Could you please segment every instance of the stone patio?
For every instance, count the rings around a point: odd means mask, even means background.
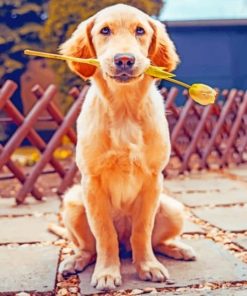
[[[185,224],[182,239],[194,247],[198,255],[198,260],[194,262],[186,262],[173,260],[162,256],[157,257],[167,266],[171,276],[171,281],[167,283],[154,283],[139,281],[130,258],[122,259],[122,265],[123,285],[117,290],[101,295],[173,295],[196,296],[247,296],[247,168],[229,170],[222,172],[201,173],[166,181],[165,186],[170,193],[185,204],[188,217]],[[31,197],[27,199],[27,204],[19,207],[14,206],[13,198],[0,198],[0,295],[15,295],[19,296],[38,295],[55,295],[62,296],[69,295],[74,296],[94,294],[98,292],[90,286],[90,276],[95,266],[90,266],[83,272],[76,276],[65,279],[57,273],[58,267],[62,259],[72,252],[72,244],[48,232],[47,227],[50,222],[57,223],[60,204],[60,200],[54,196],[49,198],[44,202],[37,202]]]
[[[216,244],[209,240],[190,240],[185,242],[194,248],[197,253],[198,260],[194,262],[179,261],[167,258],[163,256],[158,256],[158,258],[168,269],[172,280],[174,284],[157,283],[141,282],[137,277],[135,269],[130,259],[122,260],[122,269],[123,283],[120,289],[131,290],[140,288],[146,288],[151,286],[156,288],[173,287],[177,288],[186,286],[203,284],[206,282],[221,282],[225,281],[230,282],[237,282],[246,280],[247,276],[247,265],[239,261],[231,254]],[[80,290],[84,296],[96,293],[98,291],[90,286],[90,278],[93,270],[93,266],[89,266],[85,271],[80,274]],[[216,262],[220,262],[220,264],[215,264]]]

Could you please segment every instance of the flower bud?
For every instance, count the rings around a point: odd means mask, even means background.
[[[189,89],[189,94],[192,99],[198,103],[202,105],[207,105],[212,104],[215,102],[217,93],[214,89],[204,84],[193,84]]]

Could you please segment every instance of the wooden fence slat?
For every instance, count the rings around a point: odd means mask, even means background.
[[[32,127],[36,121],[37,117],[44,111],[49,102],[52,98],[54,95],[56,90],[54,86],[49,86],[44,97],[44,99],[35,104],[33,108],[25,119],[22,125],[18,128],[18,132],[15,133],[10,139],[5,146],[3,151],[0,156],[0,168],[4,165],[13,153],[16,148],[20,145],[28,133],[29,133],[30,127]]]
[[[70,166],[66,174],[66,175],[60,184],[57,191],[58,194],[63,194],[68,187],[70,187],[73,183],[73,179],[76,174],[76,173],[78,170],[77,166],[75,162],[73,162]]]
[[[9,159],[6,164],[6,165],[8,168],[16,177],[23,185],[24,181],[25,183],[26,177],[22,170],[17,166],[15,164],[11,159]],[[31,191],[32,195],[37,199],[40,200],[42,199],[42,194],[34,185]],[[0,143],[0,152],[4,151],[3,150],[3,147]]]
[[[244,96],[243,97],[242,103],[239,107],[237,114],[236,113],[236,118],[231,129],[230,133],[225,150],[223,156],[222,154],[221,163],[221,168],[225,164],[229,155],[231,147],[234,146],[234,142],[237,137],[239,128],[243,117],[247,110],[247,91],[246,91]]]
[[[21,126],[23,123],[25,119],[24,117],[10,101],[6,101],[5,106],[4,104],[3,110],[7,113],[13,118],[13,120],[17,126]],[[31,143],[31,144],[35,146],[42,152],[45,150],[46,144],[42,138],[41,138],[31,125],[30,129],[26,137]],[[64,170],[60,163],[54,158],[52,156],[51,163],[51,164],[59,175],[60,175],[62,178],[65,174]]]
[[[62,137],[73,124],[77,118],[78,114],[79,116],[80,108],[84,97],[80,99],[77,99],[68,112],[62,123],[59,128],[60,129],[57,129],[53,136],[47,145],[46,149],[41,157],[40,162],[36,163],[27,179],[26,180],[23,186],[17,194],[17,195],[16,199],[21,203],[24,199],[27,194],[30,190],[42,171],[42,170],[46,164],[50,159],[51,158],[54,151],[56,149],[60,142]]]
[[[218,136],[221,129],[225,120],[225,118],[230,109],[232,104],[233,104],[237,91],[236,89],[232,89],[229,93],[228,97],[225,104],[224,105],[219,118],[216,125],[213,129],[212,132],[211,137],[209,140],[208,144],[203,153],[201,161],[201,166],[203,167],[207,167],[207,158],[212,149],[215,142],[217,136]]]
[[[178,135],[182,128],[186,119],[187,114],[188,112],[191,108],[193,104],[193,102],[190,98],[186,103],[183,109],[182,110],[177,122],[177,123],[172,132],[171,139],[172,148],[174,149],[176,146],[176,140],[178,136]],[[181,162],[183,157],[179,151],[179,155],[178,155],[181,160]],[[177,153],[178,154],[178,150]]]
[[[7,80],[0,90],[0,110],[3,109],[3,108],[6,103],[12,96],[17,88],[17,84],[10,80]]]
[[[188,169],[188,166],[189,160],[192,154],[195,150],[197,144],[201,135],[201,133],[205,127],[206,122],[211,112],[213,105],[208,105],[203,111],[202,115],[194,133],[189,146],[185,153],[182,165],[180,169],[180,172],[184,171]]]
[[[53,101],[50,101],[47,107],[47,111],[56,123],[59,125],[63,122],[64,117],[60,110],[57,107]],[[32,91],[35,95],[37,99],[41,99],[44,94],[44,91],[40,86],[36,85],[32,90]],[[76,134],[73,128],[69,128],[67,132],[67,136],[69,137],[73,144],[76,144],[76,140],[77,140]]]

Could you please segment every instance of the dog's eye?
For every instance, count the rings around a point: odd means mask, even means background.
[[[145,30],[141,27],[137,27],[136,30],[136,35],[140,36],[145,34]]]
[[[111,31],[109,27],[105,27],[101,29],[100,33],[104,35],[110,35],[111,33]]]

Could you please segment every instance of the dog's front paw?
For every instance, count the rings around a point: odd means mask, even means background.
[[[60,265],[59,269],[59,273],[60,273],[65,277],[75,274],[82,271],[91,263],[95,260],[95,256],[92,255],[92,254],[85,252],[84,252],[81,254],[71,255],[64,259]]]
[[[159,282],[163,282],[167,280],[169,278],[169,274],[168,271],[163,264],[161,264],[156,258],[155,260],[149,261],[139,262],[141,263],[137,264],[137,271],[140,278],[141,279],[147,281]]]
[[[97,289],[102,290],[111,290],[121,285],[121,277],[119,268],[112,266],[114,267],[110,267],[103,269],[99,270],[96,268],[92,276],[91,285]]]

